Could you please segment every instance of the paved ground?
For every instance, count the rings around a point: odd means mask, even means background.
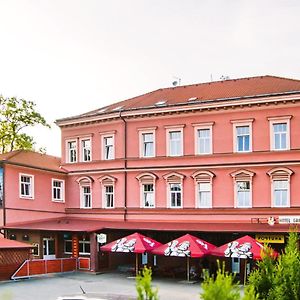
[[[115,273],[94,275],[86,273],[77,272],[75,273],[68,273],[57,275],[53,275],[12,282],[4,282],[0,283],[0,300],[55,300],[58,296],[70,294],[81,294],[80,286],[87,292],[96,292],[104,295],[111,294],[121,294],[125,296],[122,300],[136,297],[135,286],[135,278],[129,277],[123,274]],[[161,300],[199,300],[199,294],[201,290],[199,282],[195,283],[188,283],[173,279],[167,279],[153,279],[153,286],[158,287],[159,291],[159,296]]]

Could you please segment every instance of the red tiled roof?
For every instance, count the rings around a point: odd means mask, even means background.
[[[60,158],[53,156],[32,151],[26,150],[18,150],[7,153],[1,154],[0,155],[0,161],[1,161],[13,164],[37,168],[45,170],[55,171],[58,172],[65,173],[65,172],[61,167],[60,169],[61,162]]]
[[[4,238],[0,238],[0,249],[15,248],[30,248],[33,246],[31,245],[17,241],[13,240],[11,240]]]
[[[175,105],[189,102],[188,99],[195,98],[199,101],[205,101],[221,99],[227,99],[276,94],[290,93],[291,92],[300,91],[300,80],[291,79],[267,75],[265,76],[253,77],[220,81],[181,86],[159,89],[139,96],[115,103],[111,105],[76,116],[59,120],[57,122],[74,118],[78,118],[100,114],[111,113],[115,108],[122,107],[122,110],[126,110],[151,107],[155,106],[156,103],[160,101],[166,101],[166,105]]]
[[[3,228],[10,229],[20,229],[35,230],[56,231],[83,232],[92,232],[104,229],[113,229],[144,230],[176,231],[195,231],[218,232],[289,232],[289,226],[282,224],[276,224],[276,227],[267,225],[269,224],[255,223],[221,223],[179,222],[155,222],[113,221],[104,221],[93,219],[62,217],[64,218],[59,218],[36,221],[8,224]]]

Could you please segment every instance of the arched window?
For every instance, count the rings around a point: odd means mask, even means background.
[[[100,176],[99,180],[101,184],[102,188],[102,207],[105,208],[114,208],[115,206],[115,186],[116,178],[113,177],[108,175],[106,175],[101,177]]]
[[[194,179],[195,185],[195,207],[198,208],[211,208],[212,206],[212,180],[215,175],[212,172],[208,171],[198,171],[192,174],[192,178]]]
[[[251,208],[252,206],[252,179],[255,174],[256,173],[246,170],[238,170],[238,171],[231,173],[232,179],[233,177],[234,189],[234,206],[237,208]]]
[[[93,180],[91,177],[87,176],[83,177],[81,177],[76,180],[78,182],[80,189],[80,208],[88,209],[92,208],[92,186]]]
[[[271,184],[271,203],[272,207],[290,207],[290,178],[293,173],[293,171],[287,168],[275,168],[271,170],[266,173],[270,176]]]
[[[167,187],[167,207],[172,208],[182,208],[183,206],[183,183],[184,175],[174,172],[173,172],[163,176],[163,177],[166,181]]]
[[[145,208],[154,208],[155,206],[155,182],[157,178],[157,176],[151,173],[141,173],[136,177],[139,182],[140,186],[140,207]]]

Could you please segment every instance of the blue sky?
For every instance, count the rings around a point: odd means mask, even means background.
[[[121,100],[159,88],[171,86],[175,76],[181,78],[182,85],[220,79],[222,75],[234,78],[269,74],[300,79],[299,57],[300,49],[300,0],[254,0],[250,1],[236,0],[197,1],[193,0],[109,0],[0,0],[0,93],[6,97],[15,96],[33,101],[37,104],[37,108],[53,126],[51,130],[38,128],[29,131],[36,139],[38,146],[45,146],[49,154],[60,155],[60,131],[53,123],[55,119],[79,114]]]

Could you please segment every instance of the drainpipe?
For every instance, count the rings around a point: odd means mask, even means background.
[[[3,163],[1,166],[3,174],[2,172],[2,192],[3,196],[2,201],[3,217],[3,226],[6,226],[6,215],[5,198],[5,173],[4,168],[5,170],[5,166]],[[6,229],[4,232],[4,236],[6,237]]]
[[[124,183],[124,220],[126,223],[127,219],[127,123],[123,116],[122,115],[120,110],[119,115],[120,119],[124,122],[124,140],[123,138],[124,144],[124,176],[125,174]]]

